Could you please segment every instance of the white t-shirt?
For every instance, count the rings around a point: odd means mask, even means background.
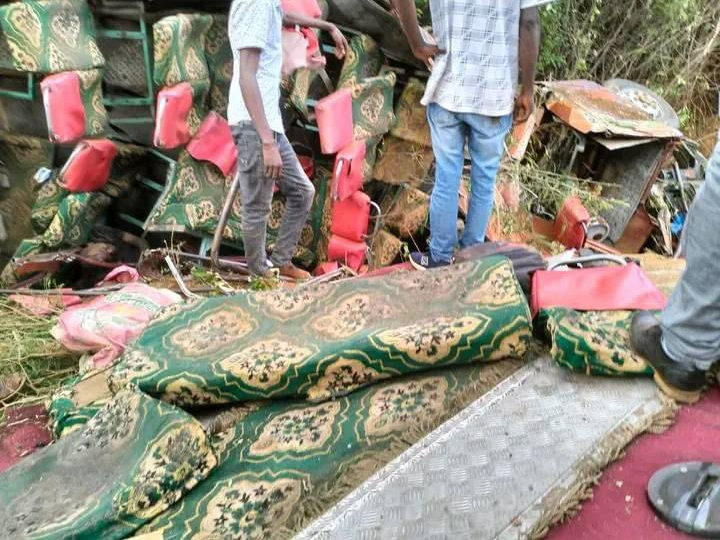
[[[430,0],[434,38],[446,53],[435,58],[434,66],[421,104],[437,103],[447,110],[458,113],[472,113],[496,117],[512,113],[518,77],[518,50],[520,10],[548,3],[553,0]]]
[[[250,48],[261,49],[257,78],[266,117],[270,127],[274,132],[285,133],[280,108],[280,90],[282,63],[282,10],[280,0],[234,0],[231,6],[228,24],[228,32],[234,60],[233,77],[229,92],[228,119],[229,124],[233,125],[251,120],[241,92],[239,81],[240,75],[239,54],[240,50]]]

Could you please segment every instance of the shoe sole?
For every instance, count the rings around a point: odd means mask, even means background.
[[[677,388],[671,385],[655,370],[654,376],[654,380],[657,385],[664,394],[676,401],[687,404],[694,404],[698,402],[702,394],[702,391],[685,391]]]
[[[413,266],[416,270],[421,271],[426,271],[429,269],[415,262],[412,258],[409,258],[409,261],[412,267]]]
[[[694,404],[698,402],[702,394],[702,390],[694,391],[688,391],[682,390],[668,383],[657,370],[655,370],[651,363],[648,361],[638,352],[632,339],[630,341],[632,352],[640,358],[642,358],[653,370],[654,375],[653,378],[656,384],[665,395],[678,402],[689,404]]]

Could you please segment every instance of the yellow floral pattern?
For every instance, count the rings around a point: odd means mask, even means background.
[[[390,377],[390,374],[379,372],[356,360],[341,358],[326,368],[322,377],[308,391],[308,400],[318,402],[335,398],[349,393],[380,380]]]
[[[370,395],[368,417],[365,423],[365,431],[368,436],[377,437],[385,436],[395,432],[403,432],[416,423],[418,419],[429,420],[441,413],[448,387],[446,379],[439,377],[430,377],[422,380],[387,385]]]
[[[474,334],[482,331],[489,325],[489,320],[484,321],[479,318],[471,317],[450,318],[446,317],[440,317],[379,333],[376,338],[381,348],[391,347],[396,351],[408,356],[413,361],[424,364],[435,364],[449,357],[452,349],[459,345],[463,340],[467,340]]]
[[[292,410],[271,419],[262,430],[257,439],[249,448],[249,454],[255,456],[266,456],[276,453],[296,452],[306,455],[325,446],[336,427],[335,423],[341,409],[340,404],[333,402],[328,402],[321,405]]]
[[[193,538],[197,540],[217,540],[223,538],[241,538],[245,540],[263,540],[267,537],[265,532],[270,526],[281,527],[289,518],[292,508],[300,499],[302,492],[302,485],[300,479],[282,478],[272,481],[263,481],[241,478],[226,487],[221,488],[218,494],[214,496],[208,505],[205,516],[201,521],[200,530]]]
[[[292,367],[303,363],[315,352],[311,349],[293,344],[283,340],[280,336],[275,338],[257,342],[251,346],[229,356],[220,362],[220,367],[233,375],[249,387],[261,389],[268,389],[277,385],[283,377]]]
[[[202,357],[226,348],[249,334],[255,329],[255,321],[246,310],[232,306],[223,306],[208,313],[201,319],[186,328],[181,329],[169,336],[169,342],[170,346],[179,348],[186,355],[190,357]]]

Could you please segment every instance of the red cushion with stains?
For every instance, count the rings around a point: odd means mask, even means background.
[[[228,122],[216,112],[211,111],[203,122],[198,131],[186,148],[191,156],[197,160],[208,161],[217,166],[225,176],[230,175],[236,168],[238,153]]]
[[[163,88],[158,94],[156,119],[154,137],[154,145],[159,148],[172,149],[186,144],[191,139],[188,123],[188,117],[193,105],[193,94],[191,84],[184,82],[175,86]]]
[[[320,137],[321,149],[324,154],[334,154],[347,147],[353,142],[353,128],[352,95],[350,89],[343,89],[333,93],[316,103],[315,112]]]
[[[343,201],[355,193],[362,188],[364,179],[363,170],[363,164],[366,152],[366,145],[364,141],[357,141],[346,147],[337,154],[334,169],[332,189],[332,197],[336,200]]]
[[[295,13],[305,15],[312,18],[320,18],[322,15],[322,11],[317,1],[318,0],[282,0],[281,4],[284,13]]]
[[[97,191],[104,187],[109,177],[113,161],[117,153],[116,145],[110,139],[99,139],[97,140],[84,140],[78,144],[60,172],[59,177],[59,184],[68,191],[75,192]]]
[[[61,143],[74,142],[83,137],[85,133],[86,120],[85,109],[82,100],[80,78],[76,72],[63,72],[46,77],[41,83],[41,88],[50,141]]]
[[[365,242],[356,242],[336,235],[332,235],[328,245],[328,258],[332,261],[336,261],[344,264],[353,270],[358,271],[364,263],[367,250],[367,246]]]
[[[359,191],[343,201],[338,201],[333,204],[331,223],[331,232],[334,234],[356,242],[362,242],[367,234],[368,230],[370,213],[370,197],[364,193]]]

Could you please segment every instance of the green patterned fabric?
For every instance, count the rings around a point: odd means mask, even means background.
[[[633,312],[624,311],[614,312],[579,312],[564,308],[549,308],[541,311],[540,318],[547,326],[551,341],[551,356],[561,366],[576,372],[594,375],[627,376],[639,375],[644,376],[652,376],[653,372],[644,360],[633,353],[629,344],[629,331]]]
[[[153,25],[154,49],[154,83],[160,87],[173,86],[183,82],[202,80],[210,84],[210,75],[205,55],[205,38],[213,23],[213,19],[210,15],[188,14],[178,14],[163,18]]]
[[[111,171],[111,177],[101,191],[89,192],[71,193],[59,187],[54,179],[45,184],[39,192],[32,213],[31,221],[36,236],[23,240],[15,251],[14,257],[18,258],[32,254],[72,247],[80,247],[88,242],[94,225],[105,216],[114,199],[120,198],[128,192],[134,180],[134,166],[144,155],[144,149],[130,145],[117,144],[118,152]],[[8,278],[8,267],[2,277]]]
[[[177,172],[172,181],[167,184],[155,209],[148,219],[146,230],[158,232],[192,232],[213,235],[215,230],[224,201],[233,176],[224,177],[217,167],[209,162],[195,160],[184,148],[178,156]],[[225,239],[242,246],[241,211],[240,201],[238,197],[232,208],[224,233]]]
[[[165,189],[147,222],[146,230],[157,232],[177,232],[213,235],[217,226],[219,216],[232,180],[232,176],[224,177],[217,167],[208,162],[195,160],[186,150],[182,150],[179,155],[177,173]],[[303,230],[296,256],[307,265],[312,263],[315,258],[314,254],[322,238],[321,233],[325,215],[329,216],[329,211],[324,206],[325,199],[329,197],[329,175],[316,174],[316,195],[308,222]],[[242,249],[242,228],[241,223],[242,209],[239,196],[234,202],[224,233],[225,240]],[[280,193],[275,193],[268,221],[268,246],[271,248],[277,237],[282,217],[285,209],[284,198]]]
[[[48,409],[52,431],[55,438],[59,439],[72,433],[88,423],[91,419],[95,417],[102,408],[107,405],[111,398],[97,400],[92,403],[78,408],[71,396],[72,392],[72,385],[64,388],[53,396],[52,400]]]
[[[241,539],[290,538],[310,520],[316,517],[402,451],[408,439],[414,440],[457,411],[466,399],[478,397],[483,391],[477,388],[483,381],[483,366],[471,366],[388,381],[337,400],[315,405],[300,401],[271,403],[251,412],[232,429],[215,437],[215,445],[220,463],[207,479],[173,507],[143,528],[140,533],[156,533],[155,539],[188,540],[192,538]]]
[[[414,142],[401,139],[391,135],[385,138],[373,174],[373,178],[390,184],[408,184],[414,187],[420,187],[428,176],[434,160],[434,155],[431,149]]]
[[[84,106],[86,119],[85,137],[98,137],[106,133],[108,125],[108,116],[107,111],[103,103],[103,94],[102,90],[103,76],[103,71],[99,69],[91,69],[93,70],[77,71],[81,81],[81,95]]]
[[[0,521],[3,525],[3,533],[14,539],[48,539],[64,538],[113,540],[124,538],[174,504],[206,477],[217,464],[217,460],[201,425],[185,412],[150,398],[130,386],[117,394],[83,427],[54,444],[34,453],[3,474],[1,480],[3,488],[0,492]]]
[[[5,41],[6,48],[11,54],[9,59],[0,56],[0,67],[13,70],[37,73],[51,73],[98,68],[104,66],[104,59],[96,43],[93,18],[85,0],[25,0],[0,6],[0,39]]]
[[[34,191],[36,183],[33,177],[39,167],[51,167],[54,153],[53,145],[46,140],[37,138],[3,135],[0,139],[0,160],[4,163],[10,182],[10,188],[0,190],[0,213],[4,218],[4,222],[7,232],[7,238],[0,243],[0,266],[4,266],[9,260],[23,239],[33,235],[33,230],[31,222],[32,209],[35,196]],[[3,280],[7,277],[3,272]]]
[[[338,87],[343,87],[352,88],[365,79],[374,77],[378,75],[385,61],[385,57],[381,51],[379,46],[370,36],[364,35],[360,35],[352,38],[349,43],[349,48],[346,55],[338,82]]]
[[[203,299],[190,306],[179,306],[163,311],[128,349],[109,377],[113,390],[133,382],[149,394],[179,405],[239,402],[272,397],[305,397],[316,402],[340,396],[379,379],[433,368],[513,357],[524,354],[531,332],[529,310],[510,263],[505,258],[493,258],[430,272],[348,281],[312,287],[247,293],[228,298]]]
[[[225,117],[227,116],[228,98],[233,72],[233,58],[228,36],[227,27],[228,23],[227,16],[221,15],[212,15],[213,23],[207,33],[205,41],[205,53],[208,64],[211,84],[210,93],[210,108]]]
[[[413,239],[427,227],[430,201],[429,195],[417,189],[407,186],[399,186],[399,193],[390,194],[380,206],[383,210],[384,222],[389,229],[403,239]]]
[[[415,144],[430,149],[432,145],[429,126],[425,107],[420,104],[425,91],[425,85],[417,79],[411,78],[404,89],[397,104],[395,111],[397,121],[391,132],[392,136]]]
[[[50,225],[57,214],[61,203],[70,193],[59,185],[55,177],[42,185],[39,191],[34,205],[32,209],[31,221],[34,233],[39,235],[43,233]],[[58,172],[54,170],[54,175]]]
[[[353,101],[353,130],[355,140],[363,140],[384,136],[395,122],[395,116],[393,110],[393,94],[397,76],[392,71],[383,75],[362,80],[352,87]]]

